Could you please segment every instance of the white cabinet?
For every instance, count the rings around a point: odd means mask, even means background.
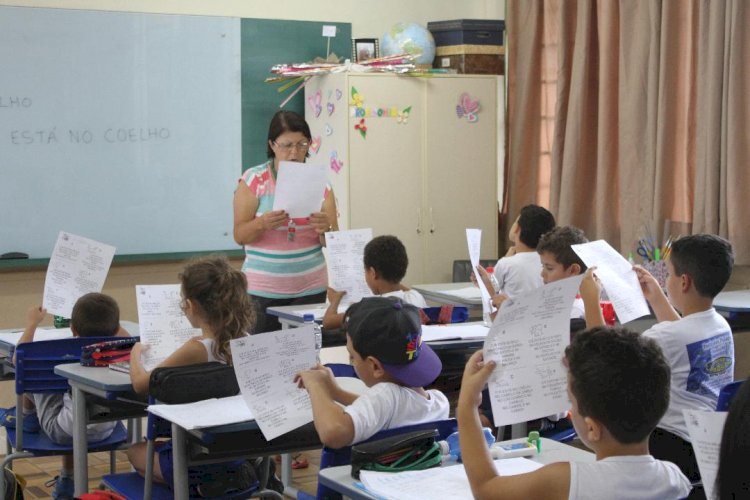
[[[374,235],[393,234],[405,243],[410,261],[405,284],[451,282],[452,260],[469,258],[464,228],[482,228],[482,258],[496,257],[498,253],[497,221],[498,149],[498,107],[499,77],[492,75],[442,75],[419,77],[378,74],[345,73],[312,78],[305,87],[306,115],[313,137],[310,162],[329,164],[329,178],[337,196],[340,228],[372,228]]]

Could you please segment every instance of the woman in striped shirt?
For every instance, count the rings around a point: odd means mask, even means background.
[[[338,230],[334,194],[329,184],[321,195],[322,209],[306,218],[290,218],[284,210],[272,210],[279,162],[284,161],[304,162],[307,157],[311,138],[310,128],[302,116],[290,111],[279,111],[274,116],[269,127],[267,153],[269,161],[244,171],[234,195],[234,239],[245,248],[245,260],[242,269],[247,278],[249,294],[253,296],[257,311],[257,321],[254,333],[273,331],[281,328],[277,318],[264,313],[268,307],[301,304],[324,303],[327,283],[327,273],[322,248],[325,244],[325,232]]]

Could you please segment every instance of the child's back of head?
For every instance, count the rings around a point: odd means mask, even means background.
[[[74,305],[71,315],[71,330],[78,336],[83,337],[106,336],[115,336],[120,328],[120,313],[118,305],[112,297],[101,293],[89,293],[80,297]]]
[[[522,243],[532,249],[536,248],[542,235],[554,229],[556,223],[553,215],[546,209],[538,205],[530,204],[523,207],[520,212],[518,218],[517,223],[520,228],[520,232],[519,237]]]
[[[654,341],[622,327],[615,328],[597,327],[578,334],[564,352],[570,378],[570,389],[576,400],[579,414],[583,417],[591,417],[602,424],[617,442],[624,444],[640,443],[646,440],[666,411],[669,403],[670,385],[670,369],[658,345]]]
[[[576,264],[580,267],[579,273],[583,273],[587,270],[587,266],[571,247],[571,245],[578,244],[587,243],[588,241],[582,230],[573,226],[561,226],[553,229],[542,235],[536,247],[537,251],[540,255],[547,253],[554,256],[555,260],[562,265],[564,269],[568,269],[571,265]]]
[[[690,276],[697,292],[702,296],[713,299],[724,287],[729,280],[732,272],[734,261],[733,249],[728,241],[718,236],[709,234],[697,234],[680,238],[672,243],[669,257],[677,277],[686,274]]]
[[[200,307],[200,313],[213,332],[215,341],[214,348],[218,358],[229,360],[229,340],[246,335],[254,323],[255,312],[251,299],[247,292],[246,278],[244,274],[233,268],[224,256],[211,256],[193,260],[188,263],[180,274],[183,299],[192,301]]]
[[[404,245],[397,237],[390,235],[384,235],[373,238],[365,247],[363,257],[364,265],[366,269],[371,268],[375,270],[380,278],[391,283],[397,284],[401,282],[405,275],[408,267],[408,256]]]

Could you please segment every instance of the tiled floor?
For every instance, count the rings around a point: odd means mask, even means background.
[[[26,499],[46,499],[51,498],[50,493],[53,487],[44,484],[53,479],[60,471],[60,457],[41,457],[14,461],[13,467],[15,471],[26,479],[27,485],[24,494]],[[305,469],[293,470],[293,486],[314,496],[317,488],[317,476],[320,453],[316,451],[309,451],[304,454],[308,459],[310,466]],[[89,491],[99,488],[101,477],[109,472],[109,452],[89,453]],[[117,472],[126,472],[131,470],[129,463],[124,452],[116,452],[116,459]]]

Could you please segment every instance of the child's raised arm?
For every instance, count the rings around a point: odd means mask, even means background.
[[[338,291],[329,287],[327,289],[327,298],[329,302],[329,305],[324,315],[322,322],[322,327],[326,329],[331,329],[340,328],[343,323],[344,313],[338,313],[338,308],[343,297],[347,293],[344,291]]]
[[[637,276],[645,298],[651,306],[658,321],[676,321],[681,317],[672,306],[658,282],[648,271],[641,266],[635,265],[633,268]]]
[[[32,342],[34,339],[35,332],[39,325],[44,319],[47,314],[47,310],[40,305],[31,307],[27,312],[26,321],[24,331],[17,344],[18,345],[25,343]],[[14,352],[11,362],[15,366],[16,357]]]

